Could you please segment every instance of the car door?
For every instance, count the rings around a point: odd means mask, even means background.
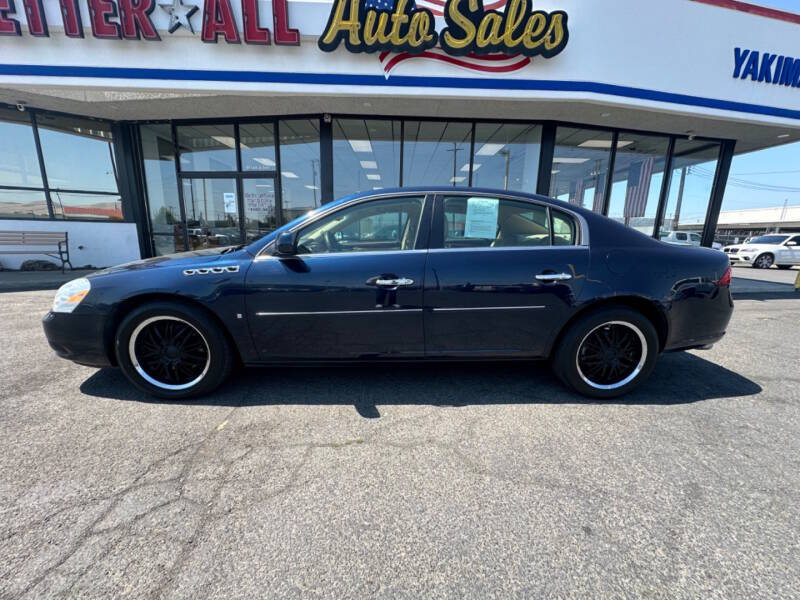
[[[787,259],[784,264],[789,264],[800,265],[800,234],[789,239],[784,245],[784,250]],[[793,241],[795,245],[791,245]]]
[[[423,195],[418,193],[357,200],[296,228],[297,252],[295,256],[259,255],[247,273],[247,307],[252,337],[262,360],[323,360],[412,357],[424,355],[422,310],[424,274],[431,210]]]
[[[541,203],[509,198],[454,194],[437,197],[425,282],[425,332],[427,356],[541,356],[546,352],[555,333],[567,320],[575,300],[579,296],[589,264],[588,232],[584,231],[577,216]]]

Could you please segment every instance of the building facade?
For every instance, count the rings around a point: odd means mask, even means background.
[[[333,0],[0,0],[0,230],[68,231],[73,265],[105,266],[138,258],[249,241],[326,202],[353,192],[401,186],[441,185],[486,187],[541,193],[600,212],[656,237],[676,229],[697,231],[712,244],[732,155],[800,140],[800,51],[795,42],[800,16],[730,0],[616,0],[612,2],[491,0]],[[0,256],[3,266],[16,268],[26,256]]]

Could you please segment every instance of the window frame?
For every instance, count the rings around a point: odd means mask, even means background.
[[[471,189],[467,188],[463,190],[456,190],[452,192],[436,192],[434,202],[434,208],[431,225],[429,250],[437,252],[510,251],[529,250],[533,251],[589,248],[589,232],[588,223],[582,215],[564,206],[556,206],[551,202],[544,200],[511,194],[503,194],[495,193],[482,195],[480,189]],[[547,211],[550,233],[550,245],[542,246],[511,246],[448,248],[444,246],[444,199],[455,196],[465,198],[483,196],[500,200],[506,200],[532,204],[542,207]],[[571,218],[575,224],[576,240],[572,245],[553,245],[553,211],[559,212]]]

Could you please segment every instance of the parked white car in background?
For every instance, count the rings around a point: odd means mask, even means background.
[[[739,263],[751,264],[754,268],[767,269],[774,265],[782,269],[788,269],[795,265],[800,265],[800,234],[768,234],[753,238],[744,244],[724,247],[723,251],[728,255],[732,264]]]
[[[687,232],[673,231],[661,237],[661,240],[667,243],[685,246],[700,246],[702,239],[701,234],[694,232]],[[721,244],[717,242],[712,242],[712,248],[719,250],[723,249]]]

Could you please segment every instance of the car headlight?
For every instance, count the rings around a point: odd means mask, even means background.
[[[89,280],[85,278],[80,278],[71,281],[61,286],[56,293],[53,303],[52,312],[57,313],[71,313],[88,294],[91,288],[91,284]]]

